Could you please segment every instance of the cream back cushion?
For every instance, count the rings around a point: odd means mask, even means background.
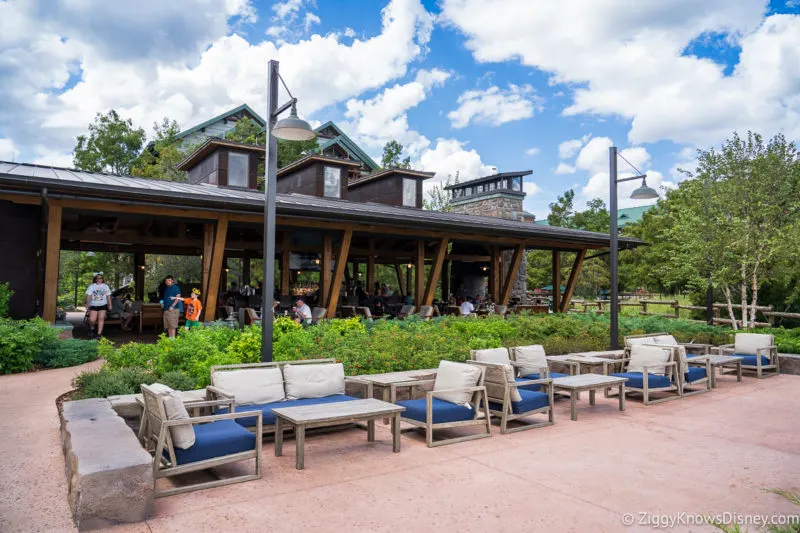
[[[760,354],[757,353],[757,349],[774,345],[774,336],[770,334],[738,333],[735,336],[735,342],[734,346],[736,354],[751,355],[768,355],[765,351]]]
[[[514,348],[515,361],[519,364],[518,369],[519,376],[527,376],[533,374],[537,374],[542,372],[542,368],[548,368],[545,350],[542,345],[528,345]]]
[[[190,418],[182,399],[180,392],[176,391],[165,385],[159,383],[155,383],[149,387],[151,391],[155,392],[163,399],[165,411],[168,420],[186,420]],[[175,447],[183,449],[187,449],[194,445],[195,441],[195,435],[193,426],[189,425],[170,427],[170,434]]]
[[[670,357],[670,350],[668,349],[653,345],[635,345],[631,347],[630,361],[627,368],[627,372],[644,372],[644,366],[659,363],[665,363],[669,361]],[[663,368],[652,368],[647,371],[653,374],[664,375],[665,372]]]
[[[635,345],[652,344],[656,344],[655,337],[649,336],[645,337],[641,337],[627,338],[625,340],[626,345],[630,347]]]
[[[213,385],[235,396],[236,405],[256,405],[282,401],[285,399],[283,377],[280,368],[276,367],[266,368],[249,368],[233,370],[221,370],[213,373]]]
[[[484,366],[485,372],[484,384],[487,389],[487,394],[490,399],[495,399],[502,402],[504,396],[506,383],[511,384],[515,383],[514,368],[509,364],[491,364]],[[510,389],[510,400],[513,402],[521,401],[522,398],[517,388],[512,386]]]
[[[675,346],[679,344],[673,335],[658,335],[653,337],[655,344]]]
[[[331,363],[327,364],[312,364],[284,365],[283,374],[287,400],[306,398],[318,398],[345,393],[345,377],[343,363]]]
[[[503,347],[503,348],[486,349],[478,350],[471,350],[471,354],[474,360],[480,362],[498,364],[510,364],[510,358],[508,349]]]
[[[481,376],[482,370],[476,365],[470,365],[462,363],[458,363],[442,360],[439,365],[433,388],[433,391],[464,388],[477,386]],[[435,395],[436,398],[458,404],[467,404],[472,400],[473,392],[450,392],[439,395]]]

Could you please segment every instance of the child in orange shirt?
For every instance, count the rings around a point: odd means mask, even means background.
[[[192,291],[191,297],[185,298],[173,297],[173,299],[181,299],[185,306],[185,318],[186,316],[185,328],[188,332],[189,329],[200,325],[199,319],[202,311],[202,304],[198,297],[200,295],[200,291],[195,287]]]

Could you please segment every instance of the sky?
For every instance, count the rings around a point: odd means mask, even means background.
[[[457,173],[461,181],[499,171],[533,170],[525,180],[525,208],[541,219],[549,213],[549,204],[568,189],[575,190],[578,209],[591,198],[608,198],[608,147],[615,144],[632,166],[620,160],[620,176],[647,173],[649,185],[665,190],[686,177],[679,170],[694,170],[696,150],[719,145],[735,131],[753,130],[768,137],[781,132],[791,140],[800,140],[800,0],[559,0],[287,0],[273,3],[256,0],[118,0],[0,0],[0,159],[71,167],[75,136],[84,132],[96,113],[114,109],[151,133],[152,124],[167,116],[187,128],[243,103],[263,114],[267,60],[279,59],[281,75],[298,101],[299,114],[316,125],[331,119],[378,161],[384,144],[392,138],[403,143],[415,169],[437,172],[427,187]],[[648,204],[627,198],[637,182],[620,184],[620,207]]]

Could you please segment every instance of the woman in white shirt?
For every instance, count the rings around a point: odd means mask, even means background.
[[[90,338],[95,337],[95,326],[97,329],[96,335],[98,338],[102,336],[106,312],[111,310],[112,304],[110,296],[111,292],[109,287],[104,282],[103,274],[97,274],[94,278],[92,284],[86,289],[86,307],[89,312]]]

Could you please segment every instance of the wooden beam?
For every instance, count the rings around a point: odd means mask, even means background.
[[[214,224],[203,224],[203,244],[202,267],[202,284],[201,289],[203,297],[207,296],[208,291],[208,287],[214,243]]]
[[[441,277],[441,291],[442,299],[445,303],[449,301],[450,287],[450,260],[445,260]]]
[[[489,281],[490,297],[493,302],[498,302],[500,298],[501,286],[501,281],[502,277],[500,260],[501,254],[499,247],[493,245],[490,260]]]
[[[422,305],[432,305],[437,285],[438,284],[442,268],[447,251],[448,243],[448,239],[442,239],[439,243],[435,254],[425,290]]]
[[[480,255],[458,254],[448,254],[446,257],[447,260],[453,260],[463,262],[491,262],[491,255]]]
[[[424,269],[425,261],[425,242],[421,240],[417,242],[417,248],[415,258],[415,293],[414,300],[417,307],[423,305],[425,286],[425,273]]]
[[[289,236],[288,232],[283,232],[280,260],[280,296],[288,296],[290,293],[290,259]]]
[[[562,312],[560,304],[561,300],[561,291],[560,287],[561,283],[560,258],[561,254],[559,250],[552,250],[552,294],[553,302],[552,309],[554,313]]]
[[[395,263],[395,270],[398,282],[398,290],[400,291],[401,295],[405,295],[405,290],[402,273],[401,268],[399,264]]]
[[[367,284],[366,291],[368,296],[372,296],[374,288],[375,276],[375,252],[374,239],[369,239],[369,254],[367,260],[366,282]]]
[[[401,296],[410,295],[413,299],[412,287],[413,289],[413,264],[409,262],[406,266],[405,286],[406,290]]]
[[[578,277],[580,273],[586,254],[586,250],[580,250],[577,254],[574,261],[566,287],[566,288],[561,306],[561,312],[567,312],[576,286]]]
[[[135,273],[134,277],[135,281],[135,292],[134,299],[137,301],[144,301],[144,296],[145,264],[146,255],[142,252],[138,252],[134,254],[134,265]]]
[[[328,318],[334,318],[338,304],[339,295],[342,283],[342,280],[347,262],[352,236],[352,230],[345,230],[342,239],[340,247],[338,251],[336,262],[336,267],[330,289],[328,301]]]
[[[520,244],[515,248],[509,267],[500,297],[500,305],[508,305],[510,297],[525,250],[524,245]]]
[[[249,251],[245,251],[242,260],[242,285],[250,285],[251,269],[250,261],[251,259]]]
[[[329,301],[331,282],[331,271],[330,267],[332,255],[332,239],[330,235],[327,234],[323,236],[323,247],[320,264],[320,283],[319,294],[323,302],[322,307],[329,308],[330,301]]]
[[[35,195],[9,194],[0,194],[0,201],[7,201],[18,204],[35,205],[41,205],[41,197],[38,193]]]
[[[60,250],[62,215],[62,207],[59,205],[48,205],[47,214],[47,229],[45,249],[45,279],[43,305],[43,319],[49,322],[54,322],[56,313],[58,292],[59,262]]]
[[[217,221],[212,251],[212,256],[209,274],[209,281],[205,296],[204,310],[204,319],[207,323],[215,319],[220,282],[224,259],[224,255],[228,226],[228,216],[223,214]],[[272,290],[268,287],[264,287],[263,290]]]

